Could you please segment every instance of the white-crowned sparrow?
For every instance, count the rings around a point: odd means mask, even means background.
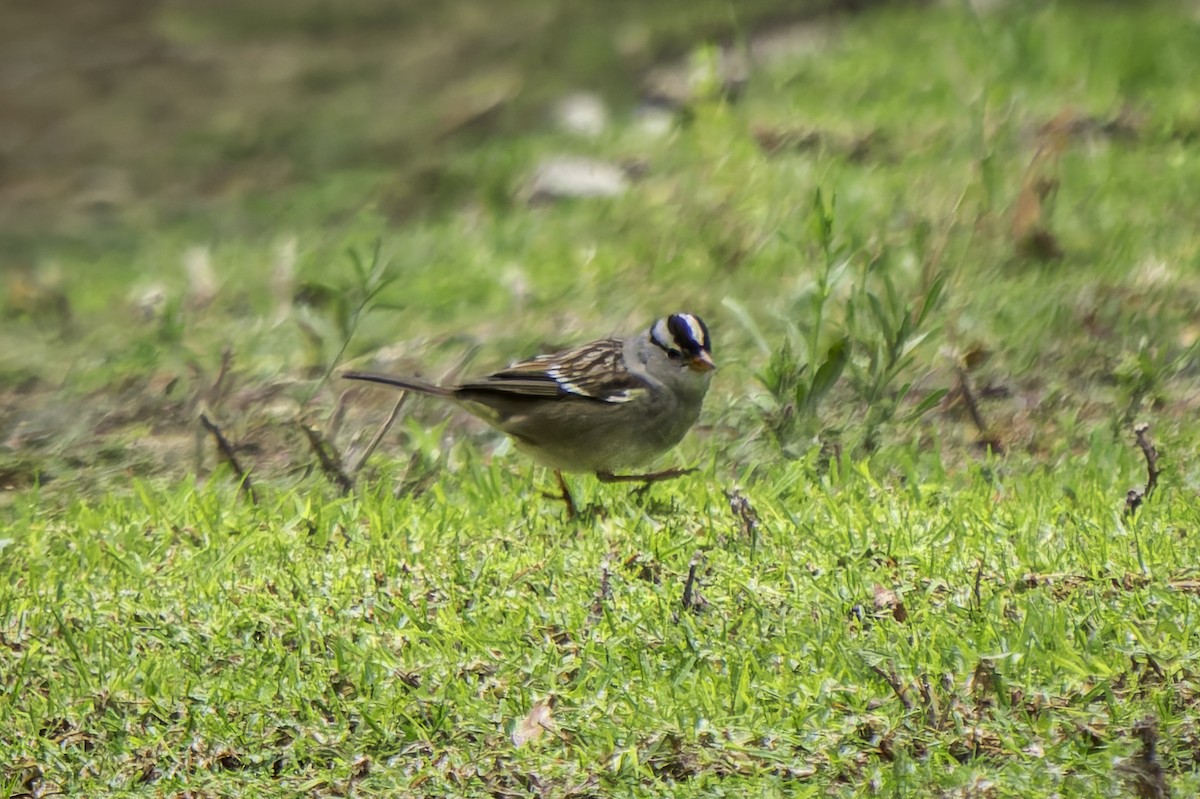
[[[522,360],[485,377],[441,387],[415,378],[353,371],[342,374],[343,378],[380,383],[449,400],[515,439],[517,447],[554,470],[570,513],[575,509],[560,472],[592,472],[605,481],[624,480],[649,481],[677,476],[686,472],[678,469],[639,475],[615,475],[612,471],[644,465],[677,444],[697,420],[714,368],[708,329],[697,316],[678,312],[657,321],[647,330],[625,338],[603,338],[572,349]]]

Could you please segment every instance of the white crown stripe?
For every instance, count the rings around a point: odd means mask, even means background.
[[[674,347],[674,337],[669,328],[669,322],[667,318],[662,318],[657,321],[652,330],[652,337],[656,344],[665,349]]]
[[[706,338],[703,329],[696,318],[690,314],[681,314],[680,316],[684,321],[688,328],[692,340],[703,347],[706,343]]]

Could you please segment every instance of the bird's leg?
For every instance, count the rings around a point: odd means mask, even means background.
[[[560,491],[560,497],[566,506],[568,519],[573,519],[578,515],[578,511],[570,491],[560,470],[555,469],[554,472]]]
[[[660,481],[672,479],[694,472],[696,468],[673,468],[661,471],[643,474],[619,475],[604,471],[596,472],[596,477],[602,482],[608,483],[625,482],[639,482],[647,484]]]

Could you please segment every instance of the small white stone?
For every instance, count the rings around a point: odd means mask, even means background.
[[[545,159],[538,165],[526,190],[526,196],[530,202],[579,197],[610,197],[622,195],[629,188],[629,179],[621,168],[610,163],[587,158],[568,156],[556,156]]]
[[[153,284],[131,292],[130,302],[145,321],[152,321],[160,317],[164,311],[167,303],[167,289],[160,284]]]
[[[609,117],[607,107],[598,95],[588,92],[577,92],[567,96],[560,101],[555,110],[555,118],[558,125],[565,132],[589,138],[595,138],[604,133],[608,126]]]
[[[187,249],[183,256],[183,267],[188,280],[188,297],[189,303],[196,307],[202,307],[208,305],[215,297],[217,293],[217,280],[211,264],[211,255],[207,246],[197,245]]]

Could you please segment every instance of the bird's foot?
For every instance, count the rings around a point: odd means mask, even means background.
[[[578,509],[564,478],[560,470],[555,469],[554,473],[558,486],[559,490],[558,494],[547,492],[543,494],[547,498],[560,500],[565,504],[568,520],[576,518],[579,514]]]

